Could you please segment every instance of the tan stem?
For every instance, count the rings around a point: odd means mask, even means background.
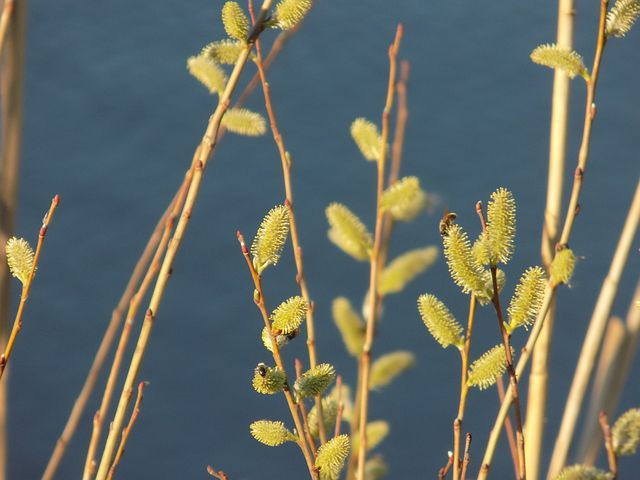
[[[384,212],[381,207],[381,199],[385,183],[385,169],[387,150],[387,144],[389,136],[389,119],[393,103],[395,88],[396,66],[396,58],[402,36],[402,25],[399,25],[396,31],[395,41],[389,49],[390,67],[386,101],[382,116],[381,153],[377,162],[377,186],[376,221],[373,247],[370,258],[369,309],[366,325],[366,331],[365,340],[361,356],[362,366],[362,380],[360,388],[360,401],[359,420],[359,446],[357,472],[356,479],[365,480],[365,467],[367,446],[366,429],[368,414],[369,384],[371,357],[376,325],[379,298],[377,284],[380,267],[379,259],[382,237],[382,232]]]
[[[149,305],[151,315],[144,321],[125,381],[111,429],[108,436],[96,478],[100,480],[105,480],[114,454],[117,440],[117,433],[122,429],[133,386],[136,380],[149,341],[155,318],[166,288],[175,258],[180,246],[199,193],[205,167],[217,143],[217,137],[221,121],[229,105],[231,96],[237,86],[240,75],[248,59],[253,46],[253,42],[262,31],[262,27],[271,6],[272,0],[265,0],[255,26],[249,37],[249,42],[242,50],[235,64],[224,91],[220,97],[219,104],[210,119],[201,143],[199,158],[191,182],[179,221],[162,263]]]
[[[555,69],[553,86],[549,151],[549,165],[546,202],[541,247],[542,263],[548,269],[553,257],[556,244],[559,238],[562,209],[562,199],[569,118],[570,79],[564,71]],[[555,314],[555,304],[553,304],[548,314],[533,354],[528,393],[526,416],[525,439],[528,475],[531,480],[537,480],[539,476],[541,449],[545,423],[549,358]],[[557,46],[572,50],[575,18],[575,0],[558,0]]]

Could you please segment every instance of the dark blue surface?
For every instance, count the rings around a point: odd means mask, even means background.
[[[189,2],[32,0],[29,6],[24,160],[21,177],[18,234],[33,239],[52,194],[60,193],[62,202],[52,227],[12,363],[10,421],[10,479],[39,478],[79,390],[110,315],[149,233],[181,179],[216,101],[186,73],[185,59],[224,34],[217,16],[222,1],[193,0]],[[368,284],[368,267],[350,260],[327,241],[324,207],[333,200],[346,203],[371,226],[375,191],[374,167],[360,158],[347,129],[357,115],[379,121],[387,80],[387,48],[398,20],[406,26],[400,57],[411,61],[410,112],[403,172],[418,175],[427,189],[438,194],[469,231],[477,232],[474,203],[502,185],[512,190],[519,204],[517,250],[509,269],[508,292],[524,267],[538,262],[542,212],[545,198],[551,71],[532,64],[527,56],[535,46],[555,39],[555,7],[549,2],[319,2],[304,25],[268,73],[281,130],[295,163],[293,180],[308,282],[316,307],[319,358],[333,363],[353,385],[356,365],[345,353],[330,316],[330,301],[343,294],[359,304]],[[262,322],[252,302],[250,280],[234,236],[238,227],[251,238],[264,212],[283,199],[280,164],[269,134],[259,140],[226,136],[207,171],[202,191],[161,308],[140,377],[151,382],[119,472],[121,478],[207,478],[204,468],[209,463],[230,473],[233,480],[270,478],[299,479],[307,476],[302,457],[293,445],[270,450],[251,439],[247,425],[258,418],[289,419],[283,399],[256,395],[249,382],[256,362],[269,360],[258,339]],[[625,39],[611,41],[605,54],[591,159],[572,246],[581,258],[571,288],[561,290],[553,359],[547,439],[554,436],[584,332],[637,180],[640,112],[638,28]],[[459,367],[456,352],[440,350],[419,320],[414,301],[421,292],[434,292],[462,319],[468,303],[450,281],[443,260],[400,295],[388,298],[375,352],[409,349],[417,354],[417,368],[371,399],[371,418],[391,421],[391,435],[381,447],[395,479],[433,478],[451,446],[451,425],[457,403]],[[498,406],[495,391],[471,392],[465,428],[474,433],[472,471],[476,472]],[[60,479],[79,478],[98,397],[96,393],[58,473]],[[436,215],[396,229],[391,254],[439,241]],[[290,247],[280,265],[265,274],[267,300],[271,307],[296,292]],[[597,2],[578,2],[576,47],[588,60],[593,56]],[[573,170],[582,122],[584,86],[574,81],[568,173]],[[498,342],[495,321],[489,310],[479,312],[473,356]],[[614,311],[624,316],[640,268],[637,240]],[[509,478],[512,470],[505,442],[497,453],[494,478]],[[621,409],[637,405],[640,387],[632,380],[625,393]],[[286,350],[288,360],[305,354],[303,341]],[[638,459],[621,463],[623,473],[640,467]],[[261,94],[257,91],[249,106],[262,110]]]

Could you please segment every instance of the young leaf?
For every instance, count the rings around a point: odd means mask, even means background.
[[[385,439],[389,432],[390,428],[389,423],[383,420],[367,422],[366,432],[367,444],[367,451],[373,450],[375,448]],[[353,439],[353,451],[359,451],[359,436],[355,436]]]
[[[349,435],[344,434],[333,438],[321,446],[318,450],[315,465],[320,471],[321,479],[337,478],[343,467],[350,449]]]
[[[341,334],[342,339],[349,354],[355,357],[359,356],[362,351],[365,338],[365,325],[358,314],[353,308],[348,299],[344,297],[339,297],[333,300],[332,311],[334,321]]]
[[[187,61],[187,66],[189,73],[204,85],[208,89],[211,94],[216,93],[219,95],[223,92],[227,81],[226,74],[218,64],[210,58],[202,55],[190,57]]]
[[[18,279],[24,286],[27,282],[34,263],[34,252],[27,241],[21,238],[11,237],[6,244],[5,249],[7,257],[7,261],[11,274]]]
[[[381,200],[381,208],[385,211],[389,211],[394,218],[403,218],[407,217],[407,210],[414,210],[416,200],[422,193],[424,198],[424,193],[421,189],[418,178],[414,176],[409,176],[399,180],[385,190],[382,195]]]
[[[248,34],[249,23],[247,18],[239,4],[234,1],[227,1],[222,8],[221,16],[225,31],[231,37],[242,42],[246,42]]]
[[[235,64],[242,50],[245,48],[243,42],[234,40],[225,39],[219,41],[213,42],[205,46],[199,55],[209,58],[217,63],[225,65],[231,65]]]
[[[564,248],[558,251],[557,251],[550,268],[551,278],[554,285],[564,284],[568,284],[572,276],[575,266],[575,256],[572,250],[568,248]]]
[[[303,399],[309,397],[314,397],[323,393],[326,388],[332,383],[336,375],[334,367],[327,363],[323,364],[320,364],[304,373],[295,381],[294,388],[298,398]]]
[[[225,114],[222,120],[222,125],[228,130],[233,133],[246,136],[260,136],[266,134],[266,121],[260,114],[244,108],[230,108]]]
[[[434,263],[437,258],[438,252],[437,247],[432,246],[424,248],[412,250],[398,257],[388,264],[380,273],[378,280],[378,292],[383,295],[400,292],[404,289],[406,285],[423,272]]]
[[[508,308],[508,315],[509,321],[505,324],[506,330],[510,333],[520,326],[529,326],[534,322],[542,305],[546,283],[546,275],[543,269],[537,266],[528,268],[521,277],[520,282],[516,287],[515,291]]]
[[[614,450],[617,456],[625,456],[635,454],[640,440],[640,409],[637,408],[629,410],[619,417],[612,429],[612,433]]]
[[[481,391],[495,384],[498,378],[504,374],[506,370],[506,363],[505,350],[503,345],[497,345],[485,353],[478,359],[471,364],[467,382],[469,386],[477,386]]]
[[[312,4],[312,0],[281,0],[275,7],[274,17],[276,26],[284,30],[290,29],[296,26],[301,21],[311,8]]]
[[[277,264],[287,238],[289,230],[289,216],[287,207],[283,205],[279,205],[270,210],[263,220],[257,232],[251,247],[251,253],[253,257],[253,263],[259,274],[268,266]]]
[[[250,426],[251,435],[258,441],[268,446],[278,446],[287,441],[297,442],[297,438],[291,432],[286,429],[283,422],[264,420],[260,420],[252,423]]]
[[[271,341],[271,337],[267,328],[264,327],[261,334],[261,338],[265,348],[271,352],[273,352],[273,346]],[[276,341],[278,348],[281,348],[289,342],[289,341],[296,332],[292,332],[292,334],[287,335],[281,334],[276,336]]]
[[[379,480],[388,474],[389,469],[382,456],[380,455],[374,455],[366,461],[365,466],[365,477],[369,480]]]
[[[326,215],[331,228],[328,233],[329,239],[336,245],[346,253],[358,260],[368,260],[373,244],[372,236],[359,218],[354,214],[345,206],[339,203],[331,203],[326,210]]]
[[[622,37],[626,35],[640,15],[640,0],[617,0],[611,10],[607,13],[605,33],[607,37],[611,36],[618,37]]]
[[[444,348],[453,345],[462,350],[464,342],[463,329],[453,316],[446,306],[436,297],[430,294],[423,294],[418,299],[418,309],[425,325],[436,341]]]
[[[271,316],[272,324],[272,328],[275,330],[280,330],[283,334],[288,334],[295,331],[302,323],[308,311],[308,306],[306,301],[300,296],[294,296],[279,305],[273,312]]]
[[[337,402],[331,394],[329,396],[322,398],[322,413],[325,432],[330,432],[334,430],[338,411],[338,406]],[[314,405],[308,413],[308,420],[311,436],[318,439],[318,418],[316,405]]]
[[[507,263],[511,257],[514,247],[514,240],[516,229],[516,206],[515,201],[511,192],[504,188],[500,188],[492,193],[487,209],[487,237],[486,242],[489,252],[489,256],[490,264],[494,266],[498,263]]]
[[[378,161],[382,152],[382,139],[380,134],[376,125],[364,118],[357,118],[352,124],[350,128],[351,135],[365,159],[372,161]]]
[[[571,79],[580,74],[585,80],[589,81],[589,73],[584,65],[582,57],[573,50],[561,47],[554,44],[547,44],[536,47],[531,53],[530,57],[533,62],[539,64],[555,69],[563,70]]]
[[[485,288],[485,282],[483,278],[484,270],[472,254],[470,244],[467,235],[458,224],[453,224],[448,227],[447,233],[443,238],[444,252],[448,265],[451,277],[457,285],[461,287],[464,293],[475,292],[473,293],[483,292]]]
[[[252,384],[256,392],[263,394],[270,394],[268,395],[279,393],[284,387],[286,379],[286,375],[276,367],[271,368],[262,363],[260,363],[255,369]]]
[[[379,389],[386,386],[406,370],[415,364],[415,358],[412,352],[405,351],[398,351],[383,355],[374,361],[371,367],[369,386],[371,390]]]
[[[574,465],[572,466],[566,467],[557,475],[552,480],[612,480],[614,476],[608,473],[594,467],[582,465]]]

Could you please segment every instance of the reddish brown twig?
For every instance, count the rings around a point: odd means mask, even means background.
[[[212,466],[207,466],[207,472],[212,476],[220,480],[229,480],[227,475],[226,475],[224,471],[221,470],[219,471],[214,470]]]
[[[611,430],[607,415],[605,411],[601,411],[599,415],[599,422],[601,426],[603,434],[604,440],[604,444],[606,449],[610,472],[613,476],[613,480],[617,480],[618,469],[618,465],[617,456],[613,444],[613,439]]]
[[[470,460],[470,447],[472,439],[472,435],[469,433],[467,433],[466,436],[465,444],[463,461],[460,479],[462,480],[466,480],[466,477]]]

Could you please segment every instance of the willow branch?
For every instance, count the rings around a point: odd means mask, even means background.
[[[368,410],[370,365],[376,323],[379,298],[377,284],[380,267],[379,259],[382,237],[382,228],[384,213],[381,207],[381,199],[385,182],[385,169],[387,150],[387,144],[389,136],[389,120],[394,98],[396,70],[396,59],[403,31],[402,25],[400,23],[397,28],[394,42],[389,49],[389,58],[390,64],[386,103],[382,115],[381,153],[377,163],[377,198],[375,231],[373,248],[370,259],[369,306],[369,312],[367,320],[365,341],[361,355],[362,365],[362,382],[360,387],[359,436],[359,445],[357,475],[357,480],[365,480],[365,466],[367,445],[366,430]]]
[[[553,85],[549,147],[549,163],[546,206],[544,215],[541,248],[542,263],[548,272],[553,257],[555,246],[559,239],[562,208],[562,199],[566,153],[567,135],[569,120],[570,79],[564,71],[555,69]],[[528,475],[531,479],[536,480],[539,476],[541,451],[546,415],[549,353],[551,345],[555,315],[555,301],[545,320],[545,324],[534,350],[530,375],[525,427],[525,439]],[[571,50],[573,46],[573,34],[575,19],[574,0],[558,0],[557,46]]]
[[[238,240],[240,244],[242,253],[247,263],[255,287],[254,300],[260,312],[271,341],[273,357],[277,367],[286,375],[286,370],[281,356],[279,347],[272,329],[271,323],[263,292],[261,278],[254,266],[248,249],[241,233],[237,232]],[[312,479],[318,480],[318,474],[315,468],[315,463],[311,452],[311,448],[308,444],[304,434],[305,430],[298,411],[298,407],[291,393],[288,383],[286,381],[283,390],[284,395],[295,425],[298,436],[298,445],[300,446]]]
[[[117,438],[116,432],[120,431],[124,422],[125,413],[130,400],[132,387],[136,380],[149,340],[153,328],[154,320],[164,294],[172,269],[172,265],[180,246],[199,193],[205,167],[217,143],[218,134],[221,121],[230,103],[231,96],[237,86],[240,75],[248,59],[255,40],[260,34],[273,0],[264,0],[256,25],[250,34],[247,43],[241,51],[216,109],[210,119],[206,130],[201,141],[198,159],[179,221],[163,260],[159,275],[154,288],[148,310],[152,311],[151,315],[144,321],[129,369],[110,432],[104,449],[97,476],[97,480],[105,480],[115,449]]]
[[[5,0],[3,6],[2,13],[0,17],[0,54],[2,53],[7,35],[8,28],[14,7],[14,0]]]
[[[599,27],[597,44],[592,71],[587,87],[587,95],[585,121],[583,132],[583,139],[578,157],[578,164],[574,178],[570,203],[568,208],[560,241],[560,245],[567,245],[570,238],[574,221],[578,211],[577,207],[582,187],[582,181],[586,170],[589,151],[591,127],[596,112],[594,104],[597,81],[605,42],[605,25],[608,0],[601,0]],[[530,334],[525,347],[522,351],[516,367],[516,376],[521,376],[527,364],[544,323],[545,318],[555,297],[557,286],[549,281],[546,288],[541,308]],[[488,476],[490,466],[500,433],[510,405],[513,400],[513,393],[510,385],[507,391],[489,438],[483,459],[482,465],[478,479],[483,480]]]
[[[15,316],[11,333],[3,354],[0,357],[0,380],[1,380],[6,367],[10,359],[13,348],[18,335],[22,327],[22,321],[25,308],[39,260],[47,231],[53,215],[59,203],[59,197],[57,194],[53,199],[50,207],[44,218],[40,229],[32,266],[28,276],[22,287],[20,302]]]

